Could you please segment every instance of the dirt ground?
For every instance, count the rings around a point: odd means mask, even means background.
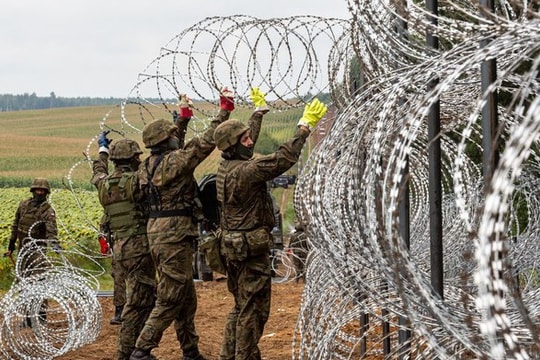
[[[263,336],[259,343],[263,359],[270,360],[291,359],[291,346],[293,333],[299,309],[303,287],[302,281],[298,284],[293,282],[272,285],[272,306],[269,320],[266,324]],[[202,354],[209,360],[219,359],[220,346],[226,317],[232,306],[233,300],[226,287],[226,280],[220,277],[216,281],[196,282],[198,302],[198,308],[196,316],[196,328],[200,338],[199,348]],[[119,326],[110,325],[109,320],[113,316],[114,308],[111,297],[102,297],[100,301],[103,311],[103,323],[99,337],[95,342],[58,358],[64,360],[76,360],[89,359],[110,360],[115,359],[117,337]],[[151,353],[161,360],[181,360],[182,354],[171,325],[166,331],[158,348]]]

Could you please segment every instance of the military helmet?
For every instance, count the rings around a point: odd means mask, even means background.
[[[32,192],[37,189],[42,189],[47,191],[47,193],[50,193],[50,186],[48,180],[44,178],[35,178],[32,182],[30,189],[31,193]]]
[[[135,156],[143,153],[140,148],[137,142],[131,139],[123,138],[112,142],[110,146],[110,159],[113,160],[131,159]]]
[[[230,119],[220,124],[216,129],[214,133],[214,138],[216,145],[218,149],[223,151],[234,145],[238,142],[240,136],[250,128],[239,120],[235,119]]]
[[[152,122],[146,125],[143,130],[142,136],[143,142],[146,148],[152,147],[160,143],[170,137],[170,136],[177,128],[172,122],[164,119],[160,119]]]

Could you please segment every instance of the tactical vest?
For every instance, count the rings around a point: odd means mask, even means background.
[[[143,182],[143,189],[148,200],[149,208],[148,214],[150,218],[154,218],[180,216],[192,217],[197,222],[202,221],[204,218],[198,186],[194,177],[189,178],[181,177],[177,179],[174,183],[169,183],[166,187],[162,185],[167,181],[165,172],[165,167],[161,165],[161,183],[156,185],[153,181],[154,176],[160,165],[165,158],[170,152],[166,152],[157,156],[150,169],[150,156],[145,160],[144,167],[146,174],[146,182]]]
[[[47,212],[50,208],[50,204],[45,201],[37,206],[31,203],[33,202],[28,200],[23,206],[20,217],[18,223],[18,237],[23,238],[28,237],[28,232],[32,227],[31,237],[35,239],[45,239],[47,235],[46,232],[46,224],[44,223],[43,214]]]
[[[146,233],[146,219],[141,205],[137,203],[133,193],[133,182],[136,176],[134,172],[125,172],[120,175],[113,174],[106,178],[99,188],[99,198],[100,202],[104,208],[109,220],[109,228],[116,238],[123,238]]]
[[[238,167],[247,162],[243,160],[223,160],[218,170],[216,182],[217,199],[221,207],[221,217],[220,226],[224,229],[228,230],[249,231],[256,229],[260,227],[265,227],[269,230],[273,228],[275,224],[275,220],[272,200],[266,186],[266,182],[262,182],[253,187],[253,184],[242,184],[238,178],[239,171]],[[231,195],[239,201],[236,203],[232,203],[227,200],[231,198]],[[230,194],[233,188],[236,193]]]

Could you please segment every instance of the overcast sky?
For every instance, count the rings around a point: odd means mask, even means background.
[[[137,81],[137,76],[159,53],[160,48],[185,29],[211,16],[248,15],[263,19],[305,15],[313,15],[329,17],[348,18],[347,0],[282,0],[260,1],[236,0],[153,0],[11,0],[2,2],[0,14],[0,67],[1,73],[0,94],[12,94],[35,93],[39,96],[48,96],[53,90],[57,96],[66,97],[88,96],[93,97],[126,97]]]

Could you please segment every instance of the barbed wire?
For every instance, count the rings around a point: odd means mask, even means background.
[[[70,255],[75,254],[89,259],[89,255],[72,250],[68,251],[57,249],[56,253],[46,250],[51,247],[46,245],[53,240],[27,238],[18,253],[15,269],[15,279],[10,289],[0,300],[1,315],[0,348],[0,357],[7,359],[52,359],[68,352],[95,341],[101,328],[102,318],[101,308],[96,296],[99,283],[91,271],[76,267],[67,260]]]
[[[447,1],[439,5],[446,15],[437,17],[438,26],[427,20],[427,11],[416,4],[348,1],[353,14],[352,37],[365,84],[361,92],[340,110],[331,130],[314,152],[299,179],[295,201],[296,210],[308,226],[308,235],[314,247],[308,269],[306,290],[295,337],[294,358],[334,359],[382,355],[384,339],[381,335],[384,324],[389,326],[386,336],[392,343],[390,356],[406,355],[416,358],[508,358],[521,359],[538,357],[538,265],[537,260],[538,174],[538,67],[539,21],[535,10],[504,2],[497,2],[498,12],[493,16],[480,15],[475,3]],[[430,257],[427,118],[429,107],[440,99],[443,197],[444,301],[436,295],[430,284]],[[493,179],[485,187],[481,167],[482,135],[478,120],[488,95],[480,92],[480,64],[489,59],[497,59],[498,81],[492,85],[504,97],[498,110],[500,123],[499,136],[505,145]],[[410,247],[400,235],[399,204],[403,195],[403,170],[407,166],[410,195]],[[428,31],[439,36],[443,44],[439,50],[429,49],[420,41]],[[413,332],[407,344],[399,344],[399,330]],[[372,319],[368,329],[360,329],[359,320],[365,315]],[[434,78],[439,81],[432,91],[426,90]],[[481,48],[479,43],[485,39],[492,40]]]

